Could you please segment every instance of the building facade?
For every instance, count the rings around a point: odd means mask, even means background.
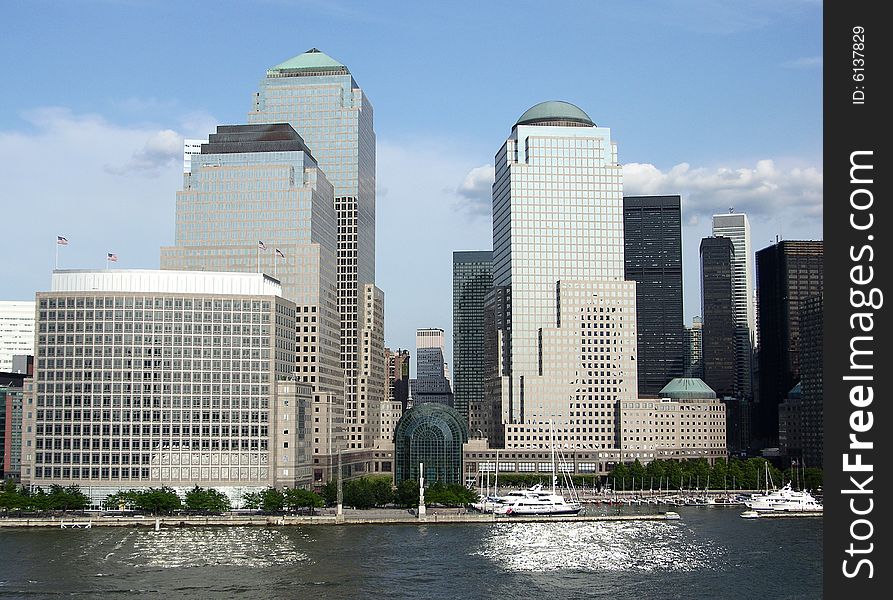
[[[434,403],[415,404],[404,413],[396,428],[395,437],[395,481],[397,485],[407,479],[418,481],[423,472],[426,486],[436,482],[447,484],[463,483],[463,446],[468,440],[467,426],[462,417],[456,410],[446,405]]]
[[[624,280],[622,169],[608,128],[596,126],[586,113],[570,103],[553,101],[536,105],[521,115],[495,158],[495,182],[493,186],[493,283],[507,294],[505,318],[498,319],[505,329],[485,334],[499,346],[489,365],[499,364],[501,374],[485,383],[489,404],[499,406],[506,448],[549,446],[549,422],[553,421],[556,444],[614,446],[618,443],[616,412],[619,400],[636,398],[635,284]]]
[[[166,269],[271,273],[281,282],[283,296],[297,304],[295,370],[296,380],[314,387],[314,404],[319,408],[320,425],[314,425],[314,455],[319,476],[326,480],[339,447],[343,447],[345,432],[344,374],[341,365],[341,335],[337,299],[336,272],[337,229],[332,187],[301,138],[289,124],[221,126],[191,159],[191,173],[184,176],[184,189],[177,194],[175,246],[161,249],[161,268]]]
[[[785,240],[756,252],[757,266],[760,344],[759,358],[760,390],[756,435],[764,447],[776,446],[778,439],[778,407],[788,392],[801,379],[800,366],[801,334],[800,329],[800,315],[806,300],[823,293],[823,243],[819,241],[799,241]]]
[[[688,377],[703,379],[703,348],[702,343],[703,325],[700,315],[693,318],[692,326],[686,328],[686,345],[685,376]]]
[[[734,246],[728,237],[710,237],[702,239],[700,247],[702,309],[702,358],[704,382],[721,397],[739,397],[738,381],[736,375],[736,333],[733,270]]]
[[[668,196],[628,196],[623,198],[623,211],[625,279],[636,282],[638,381],[638,393],[646,395],[657,394],[669,381],[683,375],[686,346],[683,312],[681,210],[681,200],[678,195]]]
[[[416,330],[416,377],[421,379],[428,378],[445,378],[445,341],[444,330],[439,328],[426,328]]]
[[[640,399],[622,401],[620,407],[622,459],[627,462],[637,459],[644,463],[657,459],[673,459],[678,460],[704,458],[711,463],[727,457],[725,405],[716,398],[716,394],[701,379],[685,378],[675,378],[658,392],[659,399]]]
[[[468,420],[470,406],[484,402],[484,330],[483,325],[484,301],[492,286],[492,251],[453,252],[453,374],[452,379],[455,407]]]
[[[237,501],[244,490],[309,485],[311,478],[311,385],[295,381],[295,340],[296,304],[283,298],[280,283],[262,274],[114,270],[110,271],[54,271],[52,291],[37,293],[37,337],[33,386],[24,398],[22,480],[27,485],[79,485],[97,505],[106,495],[124,489],[165,485],[184,489],[195,485],[218,488]]]
[[[34,301],[0,301],[0,372],[11,372],[13,368],[13,356],[20,355],[33,355],[34,339],[35,305]]]
[[[387,359],[384,346],[384,293],[373,284],[364,284],[363,291],[362,313],[360,323],[360,366],[358,392],[358,401],[356,407],[348,406],[347,421],[349,425],[348,448],[372,448],[377,438],[381,437],[382,417],[382,409],[385,397]]]
[[[253,97],[252,107],[248,114],[248,123],[289,123],[310,147],[319,167],[333,186],[337,231],[337,309],[340,316],[341,332],[340,362],[344,377],[344,392],[348,415],[357,414],[360,362],[361,304],[364,284],[375,284],[375,170],[376,153],[372,106],[368,97],[356,82],[347,67],[315,48],[270,68]],[[357,422],[349,417],[348,427],[360,427]]]
[[[823,294],[807,298],[800,309],[800,340],[801,344],[800,355],[801,399],[803,411],[802,436],[802,461],[806,467],[822,467],[824,456],[823,450],[824,444],[823,407],[824,403],[823,382],[823,323]]]
[[[408,397],[410,373],[410,354],[408,350],[398,349],[395,351],[386,348],[387,369],[386,398],[390,401],[400,401],[401,407],[405,409]]]
[[[28,375],[17,373],[8,373],[0,372],[0,484],[5,479],[17,481],[20,476],[20,464],[22,435],[22,413],[25,382]]]

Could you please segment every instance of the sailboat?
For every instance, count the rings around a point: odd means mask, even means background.
[[[551,492],[543,490],[543,486],[539,484],[528,489],[510,493],[500,497],[500,502],[492,509],[495,514],[524,516],[537,515],[574,515],[580,512],[582,505],[576,495],[575,490],[572,485],[568,486],[573,495],[571,501],[556,493],[556,486],[557,478],[555,456],[555,447],[551,420],[550,423],[550,436],[552,460],[552,483]]]

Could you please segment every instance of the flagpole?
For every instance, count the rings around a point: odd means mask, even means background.
[[[60,246],[58,238],[57,239],[57,240],[55,248],[55,261],[54,270],[58,270],[59,256],[59,246]]]
[[[276,253],[276,251],[274,251],[274,278],[278,279],[278,257]]]
[[[257,265],[257,272],[259,273],[261,272],[260,267],[260,245],[258,244],[256,249]]]

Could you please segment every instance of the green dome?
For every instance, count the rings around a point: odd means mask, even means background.
[[[578,107],[570,103],[562,101],[547,101],[535,105],[526,111],[517,121],[515,125],[552,125],[575,126],[596,126],[585,112]]]
[[[659,393],[660,397],[674,399],[716,399],[716,393],[706,384],[700,378],[673,378]]]
[[[347,72],[346,66],[316,48],[312,48],[301,54],[279,64],[269,69],[269,72],[278,72],[317,71],[342,71]]]

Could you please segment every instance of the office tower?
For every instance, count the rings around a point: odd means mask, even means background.
[[[567,102],[551,101],[533,106],[518,119],[496,157],[493,191],[493,284],[505,288],[508,298],[494,303],[507,311],[491,320],[506,329],[486,333],[488,349],[498,353],[488,358],[487,372],[501,374],[486,384],[489,404],[499,406],[505,447],[550,446],[550,421],[555,429],[554,443],[571,447],[619,446],[616,413],[619,400],[636,398],[635,282],[624,282],[622,171],[609,128],[597,127],[584,111]]]
[[[801,387],[799,382],[793,389],[789,391],[785,399],[778,406],[778,449],[780,454],[793,460],[799,459],[803,451],[803,411]]]
[[[760,349],[759,354],[760,392],[756,433],[757,438],[762,445],[775,446],[778,436],[778,405],[801,378],[800,367],[801,336],[800,316],[805,300],[823,293],[823,243],[819,241],[796,241],[786,240],[757,251],[757,287],[759,311],[758,318]]]
[[[656,394],[673,379],[683,376],[685,355],[685,330],[683,317],[681,202],[679,195],[665,196],[645,196],[623,197],[623,222],[625,279],[636,282],[638,381],[638,394],[651,395]]]
[[[23,373],[6,373],[0,372],[0,486],[5,479],[18,481],[20,474],[20,468],[22,433],[22,415],[24,383],[28,376]]]
[[[191,159],[191,173],[184,176],[184,189],[177,193],[175,246],[161,249],[162,269],[272,273],[281,283],[283,296],[297,305],[296,331],[297,339],[294,374],[297,381],[313,385],[315,409],[319,407],[319,423],[314,423],[314,474],[326,479],[344,436],[344,382],[340,359],[340,322],[337,306],[336,271],[337,230],[332,187],[301,138],[289,124],[221,126]]]
[[[734,302],[736,336],[735,349],[735,373],[737,394],[747,399],[753,399],[753,349],[757,346],[756,339],[757,334],[755,319],[753,275],[754,271],[749,222],[745,214],[732,213],[730,208],[730,214],[713,215],[713,236],[731,239],[734,250],[732,268],[732,279]]]
[[[317,49],[313,48],[268,70],[253,98],[253,105],[248,115],[248,123],[290,123],[309,147],[320,168],[334,187],[334,203],[337,220],[337,300],[341,323],[341,366],[344,373],[345,399],[348,415],[356,415],[358,409],[359,333],[360,299],[364,284],[375,283],[375,138],[372,107],[367,96],[357,84],[347,67]],[[350,427],[358,426],[356,422],[349,422]]]
[[[802,459],[805,466],[822,468],[823,462],[824,433],[823,420],[823,404],[824,400],[823,387],[823,294],[807,298],[801,307],[800,318],[800,335],[801,349],[800,353],[801,399],[803,410],[803,448]]]
[[[699,316],[695,316],[691,327],[686,329],[686,354],[685,367],[686,377],[699,378],[703,379],[703,364],[702,335],[703,331],[702,326],[702,321]]]
[[[0,301],[0,372],[11,372],[14,355],[33,355],[34,341],[35,301]]]
[[[417,330],[416,338],[417,348],[417,378],[410,380],[410,392],[415,404],[430,402],[454,406],[454,398],[450,382],[446,376],[444,356],[444,329],[432,328]]]
[[[361,305],[361,343],[358,400],[354,415],[349,409],[346,420],[349,425],[348,439],[348,448],[372,448],[380,432],[382,404],[385,400],[386,370],[387,363],[384,345],[384,293],[373,284],[364,284],[363,289],[363,301]]]
[[[444,338],[444,330],[437,328],[428,328],[426,329],[418,329],[416,335],[417,363],[417,378],[445,377],[444,366],[445,359],[444,352],[445,345]]]
[[[485,298],[483,320],[484,338],[483,342],[484,362],[483,366],[484,388],[484,399],[480,402],[472,402],[469,407],[469,430],[472,435],[487,438],[490,448],[505,448],[501,392],[504,379],[511,376],[511,364],[509,359],[511,350],[511,332],[509,327],[511,311],[511,295],[507,286],[494,286]]]
[[[387,393],[386,398],[391,401],[395,401],[400,402],[402,408],[405,409],[408,395],[408,386],[410,371],[410,354],[408,350],[397,349],[393,352],[386,348],[387,372],[387,385],[386,389]]]
[[[492,287],[492,251],[453,252],[453,386],[455,407],[467,421],[469,414],[469,406],[474,403],[482,403],[484,398],[484,357],[483,353],[484,335],[483,324],[484,300]]]
[[[701,240],[700,251],[702,307],[702,358],[704,382],[716,392],[719,397],[738,397],[735,354],[736,334],[733,274],[734,247],[732,241],[726,237],[708,237]]]
[[[37,293],[38,332],[32,392],[26,391],[23,425],[22,483],[40,486],[77,484],[97,505],[107,494],[126,489],[166,485],[183,489],[197,485],[217,488],[236,499],[242,490],[310,484],[310,385],[294,381],[295,321],[299,316],[294,303],[283,298],[280,283],[261,273],[244,273],[118,270],[112,271],[54,271],[51,291]]]

